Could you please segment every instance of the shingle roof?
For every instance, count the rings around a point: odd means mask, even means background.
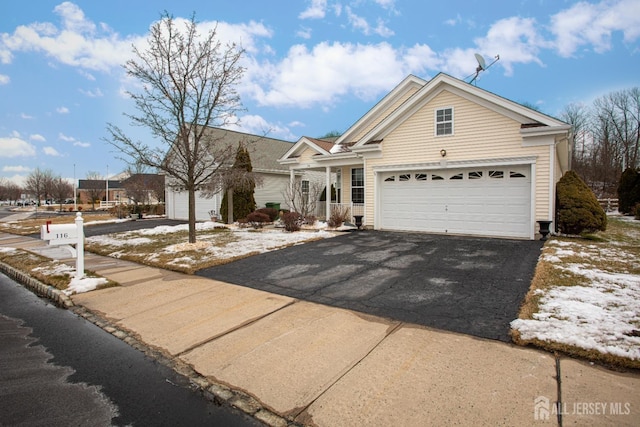
[[[275,170],[282,171],[288,171],[288,166],[281,165],[277,160],[283,156],[293,145],[294,143],[277,139],[219,128],[209,127],[206,132],[206,135],[216,140],[216,144],[224,144],[228,146],[237,147],[239,143],[244,143],[250,153],[252,167],[256,171],[271,171]]]
[[[330,152],[332,148],[336,145],[332,142],[325,140],[307,137],[305,137],[309,140],[320,147],[321,148],[328,152]]]

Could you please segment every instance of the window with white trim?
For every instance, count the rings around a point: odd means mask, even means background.
[[[310,184],[308,180],[302,180],[301,183],[301,190],[303,199],[305,204],[308,203],[309,195]]]
[[[447,108],[437,109],[435,113],[435,118],[436,136],[453,135],[453,107],[449,107]]]
[[[353,168],[351,171],[351,203],[364,203],[364,172],[363,168]]]

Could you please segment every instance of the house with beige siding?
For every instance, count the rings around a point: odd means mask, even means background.
[[[280,163],[289,168],[290,178],[302,170],[316,170],[325,174],[326,185],[335,184],[339,200],[333,202],[326,200],[326,211],[339,206],[348,208],[353,217],[360,216],[364,226],[371,229],[534,239],[538,230],[537,221],[554,221],[556,183],[569,166],[569,125],[551,117],[445,74],[439,74],[429,81],[413,76],[408,76],[333,143],[303,137],[280,158]]]
[[[293,146],[291,142],[219,128],[209,127],[206,131],[205,137],[215,141],[221,147],[227,147],[235,153],[238,144],[243,144],[249,152],[254,172],[260,177],[255,189],[254,196],[258,208],[265,207],[267,203],[278,203],[285,207],[285,190],[289,184],[290,176],[289,169],[278,162],[279,158]],[[166,213],[168,218],[184,220],[188,219],[188,192],[177,183],[175,179],[166,178]],[[201,191],[196,191],[196,221],[207,221],[213,216],[219,216],[223,195],[220,191],[210,196]],[[299,173],[296,178],[302,179]],[[216,162],[212,158],[212,163]]]

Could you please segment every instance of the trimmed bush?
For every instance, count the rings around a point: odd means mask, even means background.
[[[246,222],[250,224],[255,229],[263,227],[265,223],[272,222],[269,216],[263,213],[255,211],[251,213],[245,218]]]
[[[255,211],[266,215],[270,218],[270,222],[272,222],[276,220],[278,216],[278,212],[276,209],[272,208],[261,208]]]
[[[350,218],[350,208],[342,206],[332,206],[330,216],[328,222],[327,220],[327,225],[332,228],[336,228],[339,227]]]
[[[632,168],[627,168],[621,175],[617,191],[619,202],[619,212],[625,214],[633,214],[633,210],[636,204],[640,203],[640,170]]]
[[[282,222],[284,223],[285,230],[290,232],[299,231],[304,220],[303,216],[296,212],[288,212],[283,214],[282,218]]]
[[[584,232],[590,233],[597,231],[605,231],[607,224],[606,214],[598,202],[594,193],[574,171],[567,171],[557,184],[558,222],[558,227],[560,232],[566,234],[578,235]]]

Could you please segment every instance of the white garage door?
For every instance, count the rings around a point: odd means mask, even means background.
[[[188,192],[184,191],[180,192],[174,191],[167,191],[167,199],[166,203],[167,209],[167,217],[171,219],[188,220]],[[210,220],[209,211],[214,210],[219,214],[219,197],[217,194],[210,198],[204,198],[200,196],[200,192],[196,192],[196,221],[206,221]]]
[[[491,236],[530,238],[531,225],[531,169],[529,165],[489,167],[484,168],[396,172],[383,173],[381,177],[381,229],[415,231]]]

